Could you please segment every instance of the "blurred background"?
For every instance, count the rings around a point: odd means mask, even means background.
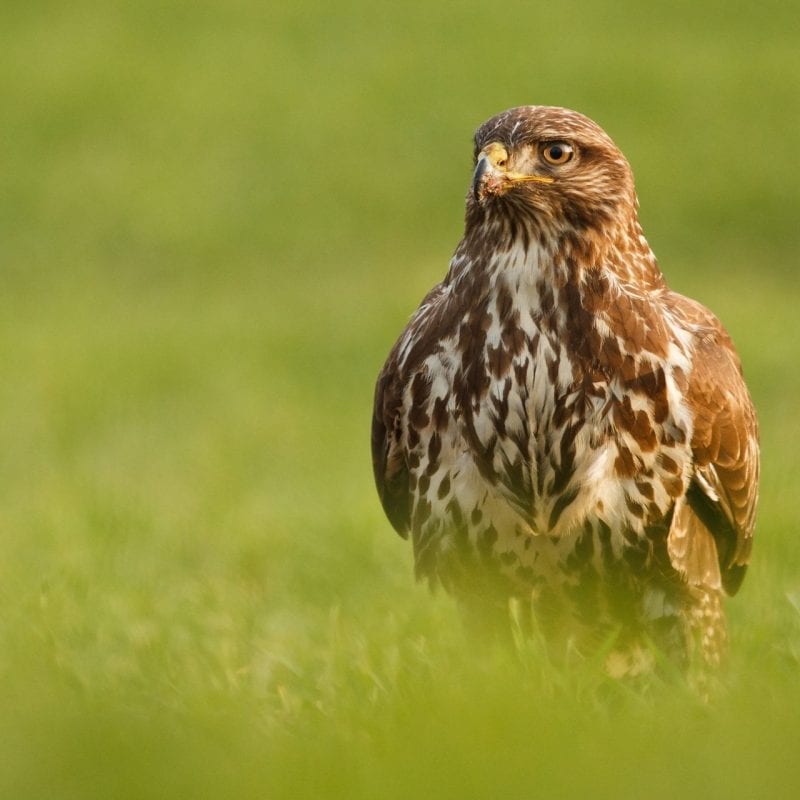
[[[795,2],[503,3],[258,2],[254,0],[5,2],[0,11],[0,369],[0,797],[278,797],[791,796],[800,790],[800,558],[796,506],[800,456],[799,283],[800,16]],[[389,529],[373,489],[368,441],[373,382],[389,348],[426,290],[442,277],[461,232],[474,128],[499,110],[527,103],[565,105],[597,119],[624,151],[636,172],[643,226],[671,286],[706,303],[722,318],[737,344],[762,423],[763,485],[753,565],[740,595],[730,603],[732,655],[722,697],[707,707],[676,685],[615,686],[588,669],[567,675],[524,652],[482,653],[464,639],[452,603],[413,584],[410,548]]]

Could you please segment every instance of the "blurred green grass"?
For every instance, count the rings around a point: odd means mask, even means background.
[[[0,90],[4,99],[0,211],[3,292],[0,296],[0,523],[4,546],[0,578],[0,797],[273,797],[790,796],[800,790],[800,592],[796,504],[800,437],[797,305],[800,19],[793,4],[688,3],[428,4],[197,2],[6,2],[0,12]],[[618,142],[635,168],[645,229],[672,285],[713,307],[739,346],[761,419],[765,475],[753,567],[740,596],[730,603],[732,655],[727,692],[708,709],[679,687],[654,682],[633,690],[609,684],[588,668],[561,673],[533,654],[478,651],[463,638],[451,603],[412,583],[409,551],[384,521],[372,485],[367,439],[373,380],[389,347],[422,294],[442,275],[459,235],[474,127],[502,108],[530,102],[570,105],[596,118]]]

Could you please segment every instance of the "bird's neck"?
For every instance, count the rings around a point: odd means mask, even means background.
[[[572,231],[550,232],[540,237],[518,236],[503,246],[491,231],[467,232],[453,258],[445,284],[449,286],[448,297],[457,307],[455,318],[465,321],[476,330],[490,331],[495,323],[501,331],[520,330],[532,337],[542,333],[559,347],[564,347],[570,353],[570,362],[593,380],[598,371],[609,375],[621,371],[625,354],[639,353],[644,346],[641,335],[650,323],[629,330],[619,322],[620,300],[627,296],[626,307],[636,306],[642,320],[657,304],[645,299],[646,295],[664,290],[665,282],[636,220],[627,230],[597,233]],[[574,372],[563,380],[575,380]]]
[[[569,287],[578,290],[601,273],[618,284],[626,284],[640,291],[655,291],[665,287],[664,279],[636,216],[632,215],[624,225],[606,225],[601,229],[548,228],[543,224],[510,226],[505,219],[487,220],[481,225],[468,227],[452,259],[446,282],[456,284],[474,298],[492,292],[493,288],[503,285],[514,291],[530,285],[537,286],[540,294],[544,291],[559,293]]]

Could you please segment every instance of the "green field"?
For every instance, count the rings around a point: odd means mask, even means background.
[[[0,9],[0,95],[4,99],[0,183],[0,537],[0,798],[521,798],[774,798],[800,796],[800,544],[796,508],[800,470],[800,233],[800,14],[796,3],[400,3],[226,0],[190,2],[8,2]],[[390,530],[373,489],[368,440],[374,376],[422,293],[442,276],[460,234],[474,127],[499,110],[524,103],[569,105],[599,120],[635,167],[645,230],[671,285],[714,308],[736,340],[762,422],[763,483],[752,569],[730,610],[732,652],[723,692],[707,707],[677,682],[617,686],[589,664],[557,669],[531,644],[489,653],[464,636],[451,601],[413,584],[410,547]]]

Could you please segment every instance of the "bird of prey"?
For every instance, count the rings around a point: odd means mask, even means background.
[[[500,113],[479,127],[474,138],[474,171],[466,200],[465,229],[444,279],[427,294],[389,354],[377,381],[372,428],[374,472],[381,503],[394,529],[412,540],[416,575],[455,594],[468,616],[490,607],[507,607],[510,597],[527,604],[546,639],[585,651],[613,640],[608,668],[621,674],[639,671],[642,653],[664,652],[681,664],[717,665],[725,651],[726,627],[721,598],[739,590],[750,555],[760,471],[757,420],[732,341],[718,319],[702,305],[669,289],[641,229],[631,167],[608,135],[588,117],[560,107],[523,106]]]

